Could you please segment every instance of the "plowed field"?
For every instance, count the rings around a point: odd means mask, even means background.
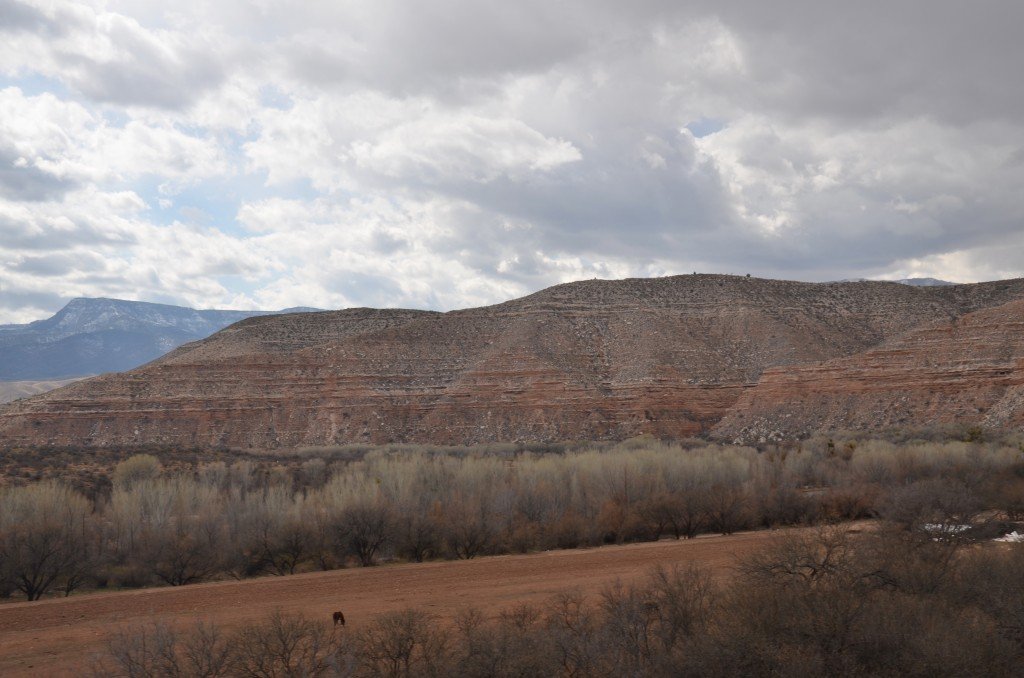
[[[693,563],[712,569],[718,576],[727,577],[737,557],[755,551],[773,537],[772,532],[752,532],[728,536],[708,536],[689,541],[673,541],[482,558],[466,561],[405,564],[203,584],[181,587],[81,595],[68,598],[0,605],[0,676],[76,676],[87,670],[91,657],[103,650],[107,633],[123,625],[139,626],[156,619],[188,625],[201,618],[228,628],[260,620],[276,609],[322,618],[328,624],[333,610],[343,610],[351,629],[384,612],[416,606],[446,617],[467,606],[492,612],[522,601],[539,603],[559,591],[574,589],[593,594],[617,578],[627,582],[644,576],[653,566]]]

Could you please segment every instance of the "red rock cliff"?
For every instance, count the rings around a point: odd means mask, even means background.
[[[362,309],[248,319],[131,372],[101,376],[0,409],[0,444],[115,446],[150,443],[189,446],[288,447],[356,442],[419,442],[461,444],[489,441],[623,438],[642,433],[682,437],[709,431],[766,369],[851,356],[924,323],[935,323],[1024,296],[1024,281],[939,288],[915,288],[889,283],[817,284],[704,275],[666,278],[570,283],[496,306],[445,313]]]
[[[1024,427],[1024,301],[1014,302],[918,328],[860,354],[816,364],[773,368],[766,370],[755,387],[748,389],[713,431],[715,436],[743,443],[802,437],[817,431],[918,427],[955,423],[1002,428]]]

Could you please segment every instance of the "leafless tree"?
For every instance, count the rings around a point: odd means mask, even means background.
[[[391,678],[406,678],[450,675],[447,670],[448,637],[432,616],[415,610],[385,614],[360,632],[357,639],[361,661],[358,674],[370,677]]]
[[[394,525],[391,509],[385,502],[378,500],[358,502],[346,508],[337,516],[334,527],[336,543],[340,553],[353,555],[362,566],[371,566],[384,546],[393,539]]]
[[[79,586],[84,580],[89,560],[88,546],[92,536],[93,526],[90,508],[85,498],[64,486],[52,483],[42,483],[37,485],[6,490],[0,493],[0,571],[7,584],[21,591],[30,600],[37,600],[55,587],[61,587],[67,594]]]
[[[237,655],[234,671],[239,675],[254,678],[275,678],[289,676],[313,677],[343,674],[351,662],[346,659],[341,636],[332,627],[298,616],[275,612],[265,622],[244,627],[234,639]]]

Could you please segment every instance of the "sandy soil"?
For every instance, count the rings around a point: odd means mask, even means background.
[[[82,675],[95,655],[103,650],[107,633],[123,625],[138,626],[156,619],[188,625],[198,620],[212,621],[227,628],[260,620],[275,609],[323,618],[326,624],[334,610],[343,610],[351,628],[384,612],[416,606],[446,617],[467,606],[492,612],[519,602],[540,602],[558,592],[573,588],[592,594],[617,578],[627,581],[642,577],[656,564],[695,563],[708,567],[721,576],[728,576],[737,557],[758,549],[774,536],[772,532],[753,532],[727,536],[708,536],[689,541],[674,541],[482,558],[466,561],[406,564],[194,585],[185,587],[81,595],[70,598],[0,605],[0,676],[55,676]]]

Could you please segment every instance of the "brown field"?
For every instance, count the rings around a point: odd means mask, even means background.
[[[69,598],[0,605],[0,676],[77,676],[88,670],[91,657],[103,650],[107,632],[122,626],[137,627],[157,619],[187,626],[197,620],[211,621],[228,628],[262,619],[275,609],[318,617],[329,623],[332,610],[343,610],[352,628],[384,612],[415,606],[446,617],[467,606],[491,612],[521,602],[541,602],[557,592],[573,589],[592,594],[617,578],[627,582],[644,576],[653,566],[692,563],[711,569],[720,576],[728,576],[736,559],[761,547],[777,533],[763,531],[724,536],[708,536],[689,541],[669,541],[431,563],[394,565],[187,586],[82,595]]]

